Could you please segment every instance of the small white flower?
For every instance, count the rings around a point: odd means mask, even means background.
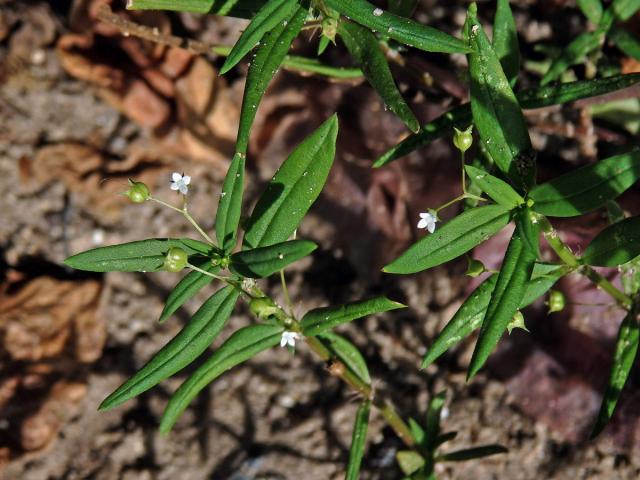
[[[171,190],[179,191],[181,194],[186,195],[188,192],[188,186],[191,181],[191,177],[177,172],[172,173],[172,179],[170,182],[170,186]]]
[[[295,341],[301,337],[298,333],[290,331],[284,331],[281,338],[280,345],[282,347],[284,347],[288,345],[292,347],[295,347]]]
[[[427,211],[429,212],[423,212],[419,214],[420,220],[417,225],[417,228],[422,229],[427,229],[430,233],[434,233],[436,227],[436,223],[438,220],[437,214],[432,210]]]

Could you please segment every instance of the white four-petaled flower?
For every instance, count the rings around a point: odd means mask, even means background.
[[[170,188],[173,190],[178,191],[185,196],[188,192],[188,186],[191,181],[191,177],[177,172],[172,173],[172,179],[170,183]]]
[[[301,337],[298,333],[290,331],[284,331],[281,338],[280,345],[282,347],[284,347],[288,345],[292,347],[295,347],[295,341]]]
[[[432,210],[420,213],[420,219],[417,225],[417,228],[422,229],[428,229],[429,233],[433,233],[436,227],[436,223],[438,220],[437,214]]]

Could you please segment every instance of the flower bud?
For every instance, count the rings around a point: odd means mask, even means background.
[[[150,198],[150,191],[146,184],[142,182],[138,182],[131,179],[128,180],[130,187],[124,194],[134,203],[142,203]]]
[[[472,129],[474,125],[470,125],[466,130],[462,131],[454,127],[455,134],[454,132],[453,142],[456,148],[462,152],[466,152],[471,146],[473,142]]]
[[[551,290],[549,294],[548,306],[549,308],[548,313],[559,312],[563,310],[566,304],[566,300],[565,296],[561,291],[555,290]]]
[[[322,21],[322,35],[327,38],[332,42],[335,43],[335,38],[337,33],[338,27],[338,18],[326,17]]]
[[[270,298],[264,297],[254,298],[250,301],[249,306],[250,311],[257,317],[262,319],[266,319],[272,315],[277,313],[278,309],[274,302]]]
[[[163,267],[167,271],[175,273],[180,271],[186,267],[188,259],[188,255],[182,248],[176,247],[171,247],[167,253]]]
[[[486,271],[484,264],[480,261],[475,259],[470,258],[468,264],[467,270],[464,274],[473,278],[477,277]]]
[[[520,328],[528,332],[530,331],[526,328],[524,317],[519,309],[515,314],[510,322],[507,327],[508,334],[511,334],[511,331],[516,328]]]

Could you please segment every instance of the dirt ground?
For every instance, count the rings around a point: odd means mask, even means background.
[[[293,357],[283,349],[270,350],[228,373],[203,392],[166,437],[157,433],[158,421],[169,397],[193,367],[113,411],[97,412],[97,405],[175,334],[212,290],[207,288],[163,325],[157,322],[164,299],[178,279],[170,273],[89,275],[69,270],[61,263],[69,254],[93,247],[152,237],[194,236],[184,220],[154,204],[130,205],[121,195],[130,176],[148,183],[157,197],[176,200],[167,183],[171,172],[184,171],[193,177],[189,209],[210,231],[225,168],[232,154],[242,94],[244,66],[223,79],[216,74],[221,60],[139,40],[96,18],[97,1],[0,1],[0,475],[6,480],[83,479],[343,479],[357,399],[302,346]],[[484,443],[501,443],[509,448],[509,454],[439,468],[440,479],[634,479],[640,477],[639,378],[634,370],[615,420],[596,441],[587,440],[607,373],[620,311],[576,306],[548,317],[541,301],[524,312],[531,334],[520,331],[503,340],[487,369],[468,385],[464,377],[474,343],[467,341],[425,371],[417,370],[427,346],[454,313],[470,287],[462,261],[409,277],[382,276],[380,268],[416,238],[417,213],[457,195],[459,166],[448,142],[440,141],[384,169],[371,170],[372,160],[406,133],[363,81],[339,82],[281,72],[260,108],[251,143],[246,205],[252,203],[289,150],[335,110],[341,119],[338,156],[327,187],[298,233],[321,245],[311,258],[291,266],[287,275],[297,311],[383,293],[410,307],[361,321],[341,329],[366,355],[377,391],[391,399],[403,415],[423,418],[430,395],[447,390],[446,431],[458,431],[448,450]],[[611,125],[593,122],[586,104],[527,113],[539,155],[541,175],[547,177],[639,140]],[[421,120],[430,119],[467,95],[462,75],[464,58],[408,53],[409,68],[394,70]],[[514,7],[526,54],[532,54],[531,43],[541,41],[568,42],[585,24],[569,1],[518,1]],[[244,24],[241,20],[157,13],[131,14],[130,20],[170,33],[210,43],[231,44]],[[400,479],[394,456],[402,444],[374,413],[361,478]],[[441,28],[456,32],[464,19],[464,3],[423,1],[418,18]],[[580,223],[558,224],[576,246],[604,224],[599,213]],[[584,303],[598,303],[599,294],[574,277],[562,282],[561,289]],[[496,264],[509,236],[502,235],[476,252],[489,265]],[[248,322],[247,308],[239,303],[224,336]],[[432,86],[417,86],[411,69],[427,69]],[[637,213],[637,189],[623,198],[623,205]],[[493,3],[479,5],[485,19],[491,19]],[[265,281],[264,287],[280,296],[277,281]],[[339,48],[328,56],[337,63],[346,61]],[[295,48],[304,55],[316,47],[301,42]]]

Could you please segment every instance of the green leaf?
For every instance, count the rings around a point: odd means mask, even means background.
[[[233,47],[226,60],[220,70],[220,74],[223,75],[236,65],[246,55],[252,50],[265,34],[284,22],[287,22],[298,9],[299,5],[297,0],[269,0],[256,14]]]
[[[471,106],[474,122],[482,142],[500,170],[521,190],[527,190],[535,182],[535,158],[530,141],[527,126],[519,104],[511,88],[497,56],[476,16],[475,4],[472,4],[468,11],[465,27],[473,52],[468,55],[470,78]]]
[[[632,309],[627,315],[619,327],[615,348],[614,356],[607,386],[602,401],[601,407],[595,424],[590,436],[593,439],[602,431],[612,417],[621,392],[625,385],[631,370],[634,364],[637,353],[640,340],[640,303],[636,303]]]
[[[415,273],[439,265],[464,254],[499,231],[510,221],[510,210],[500,205],[490,205],[467,210],[454,218],[433,233],[424,237],[414,244],[398,258],[391,263],[384,267],[383,271],[388,273],[403,274]]]
[[[420,367],[422,369],[426,368],[444,353],[481,326],[483,319],[497,281],[497,275],[491,275],[476,288],[468,297],[445,327],[440,333],[428,350],[424,358]]]
[[[446,400],[446,392],[442,391],[434,396],[430,401],[427,413],[426,427],[425,448],[432,454],[436,447],[440,429],[440,423],[441,413]]]
[[[545,215],[559,217],[568,217],[580,215],[600,207],[605,206],[607,202],[616,198],[634,184],[640,177],[640,148],[627,153],[610,157],[604,160],[579,168],[536,187],[530,193],[530,197],[534,202],[534,210]]]
[[[601,95],[632,86],[640,82],[640,74],[636,73],[584,81],[579,81],[524,90],[516,94],[517,100],[522,108],[531,109],[572,102],[577,100]],[[379,168],[418,149],[427,145],[435,140],[451,134],[454,126],[460,129],[466,128],[471,121],[471,113],[470,104],[467,103],[456,107],[424,125],[419,133],[410,135],[379,157],[373,165],[374,168]]]
[[[288,265],[308,255],[316,249],[317,245],[312,242],[304,240],[294,240],[280,243],[270,246],[247,250],[233,254],[230,258],[230,263],[229,267],[231,271],[239,275],[250,278],[260,278],[267,277],[278,271],[283,269]]]
[[[455,462],[464,461],[481,458],[497,454],[508,453],[508,449],[502,445],[496,444],[482,446],[459,450],[443,454],[439,458],[440,461],[446,461]]]
[[[497,0],[496,11],[494,21],[493,37],[492,42],[494,50],[501,64],[507,78],[512,85],[515,84],[520,68],[520,54],[516,27],[511,8],[509,4],[509,0]]]
[[[277,325],[258,324],[245,327],[237,331],[202,365],[181,385],[171,398],[164,412],[160,425],[160,432],[165,433],[170,431],[180,415],[199,392],[223,373],[235,366],[247,360],[261,352],[277,345],[280,341],[284,328]]]
[[[366,384],[370,384],[371,380],[368,368],[365,360],[357,347],[345,338],[332,332],[324,332],[318,336],[321,341],[331,354],[339,360],[361,380]]]
[[[371,3],[365,0],[324,0],[325,4],[352,20],[374,31],[380,32],[397,41],[422,50],[430,52],[457,53],[467,53],[469,49],[464,42],[438,30],[379,9]]]
[[[624,29],[614,26],[610,31],[608,36],[609,40],[613,41],[624,54],[637,60],[640,60],[640,39],[636,36]]]
[[[614,267],[621,265],[632,260],[636,257],[640,255],[640,216],[637,216],[628,218],[609,226],[599,233],[588,246],[584,252],[581,259],[584,264],[595,266]]]
[[[423,446],[426,439],[426,433],[422,427],[413,418],[409,417],[408,422],[411,433],[413,439],[417,445]]]
[[[567,46],[563,49],[561,54],[553,61],[548,70],[543,77],[541,81],[541,85],[545,85],[556,79],[571,66],[581,62],[588,54],[600,47],[604,39],[605,32],[600,29],[595,31],[583,33],[577,37]]]
[[[426,368],[447,351],[464,339],[481,326],[483,320],[498,278],[494,273],[479,285],[467,298],[449,322],[436,338],[424,358],[420,367],[422,369]],[[536,263],[534,267],[531,280],[527,283],[525,293],[519,307],[521,310],[543,295],[563,276],[569,271],[567,267],[557,265]]]
[[[603,6],[601,0],[577,0],[578,6],[584,15],[588,18],[590,22],[596,25],[600,22],[603,12]]]
[[[500,205],[512,209],[524,203],[524,199],[508,184],[502,180],[491,175],[482,169],[474,167],[466,164],[465,169],[470,178],[475,182],[480,189],[484,192],[493,200]]]
[[[341,21],[338,32],[350,53],[362,70],[365,76],[389,108],[393,112],[403,121],[408,128],[415,132],[420,130],[419,122],[403,98],[395,83],[385,56],[382,51],[375,35],[365,28],[355,23]]]
[[[377,159],[373,165],[374,168],[379,168],[420,148],[429,144],[433,141],[448,135],[453,131],[453,126],[464,130],[472,121],[470,104],[463,104],[442,115],[422,126],[420,132],[409,136]]]
[[[310,311],[305,314],[300,323],[304,336],[315,336],[323,333],[337,326],[372,314],[379,313],[405,307],[405,305],[390,300],[382,295],[371,299],[351,303],[336,307],[327,307],[315,309]]]
[[[447,432],[439,435],[436,442],[436,446],[439,446],[446,442],[453,440],[457,435],[457,431],[450,431],[452,432]]]
[[[129,0],[127,4],[127,9],[134,10],[143,10],[147,9],[158,10],[169,10],[185,12],[202,13],[207,13],[242,18],[251,18],[266,2],[266,0]]]
[[[237,231],[240,219],[242,203],[244,183],[245,155],[241,153],[236,153],[233,158],[229,168],[225,177],[216,215],[216,234],[219,245],[225,253],[231,252],[236,244]]]
[[[539,243],[540,229],[538,224],[532,221],[532,212],[529,206],[522,206],[516,213],[514,217],[516,228],[520,233],[525,246],[536,259],[540,257]]]
[[[359,477],[360,468],[364,452],[365,446],[370,413],[371,402],[368,400],[362,403],[358,409],[354,426],[348,464],[345,480],[357,480]]]
[[[197,241],[189,239],[149,239],[122,244],[97,248],[71,256],[63,262],[68,266],[80,270],[98,272],[120,271],[127,272],[152,272],[162,269],[166,254],[171,247],[179,247],[186,251],[188,255],[210,255],[214,247]]]
[[[571,267],[561,265],[553,264],[536,263],[534,267],[531,280],[528,282],[527,287],[519,308],[521,309],[526,307],[542,296],[551,289],[556,282],[571,271]]]
[[[184,303],[195,295],[205,286],[212,282],[213,278],[200,272],[193,270],[182,278],[167,298],[165,305],[159,319],[160,322],[163,322],[176,312]],[[217,273],[221,268],[213,265],[210,260],[208,260],[197,265],[200,268],[210,273]]]
[[[410,475],[417,471],[425,465],[425,459],[418,453],[414,451],[410,450],[405,450],[397,452],[396,457],[398,463],[402,471],[406,475]]]
[[[506,252],[504,260],[484,318],[470,364],[468,375],[468,379],[472,378],[481,368],[497,344],[509,323],[518,309],[526,290],[527,283],[531,277],[535,261],[535,256],[526,245],[522,237],[523,233],[516,228]]]
[[[610,9],[611,8],[616,18],[621,21],[626,21],[637,12],[640,8],[640,0],[614,0],[611,5]]]
[[[603,95],[632,86],[640,82],[640,73],[634,73],[632,74],[618,75],[610,77],[591,80],[586,80],[546,86],[538,88],[526,90],[517,94],[518,101],[523,108],[528,109],[542,108],[548,106],[568,103],[582,99]]]
[[[233,287],[228,286],[211,296],[201,307],[192,318],[190,322],[141,369],[101,403],[100,410],[107,410],[115,407],[151,388],[191,363],[206,350],[225,326],[239,296],[240,292]]]
[[[244,248],[253,248],[267,246],[286,241],[290,237],[322,190],[335,157],[335,146],[338,129],[338,118],[334,115],[299,145],[282,165],[258,201],[249,220],[244,239]]]
[[[250,64],[244,91],[239,124],[238,134],[236,142],[236,154],[247,154],[250,134],[258,107],[269,84],[280,67],[285,61],[290,47],[302,28],[307,12],[304,8],[296,7],[284,20],[280,21],[264,35]]]

